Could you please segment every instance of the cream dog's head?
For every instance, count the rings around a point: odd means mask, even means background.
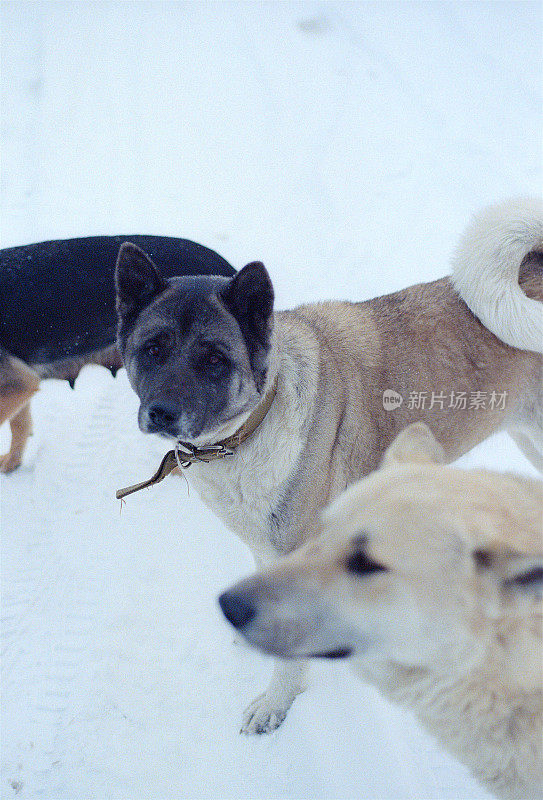
[[[466,471],[445,466],[441,448],[426,425],[419,423],[407,427],[387,450],[380,469],[347,490],[323,514],[320,536],[286,557],[274,567],[244,581],[222,595],[219,602],[226,616],[255,647],[286,658],[352,656],[366,664],[392,661],[410,666],[421,666],[452,658],[469,660],[484,646],[491,627],[533,610],[543,587],[542,488],[538,482],[482,470]]]

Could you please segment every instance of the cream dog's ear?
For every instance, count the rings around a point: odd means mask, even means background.
[[[421,464],[428,463],[441,464],[446,461],[444,450],[436,439],[428,426],[422,422],[416,422],[404,428],[385,452],[381,465],[382,468],[403,464]]]

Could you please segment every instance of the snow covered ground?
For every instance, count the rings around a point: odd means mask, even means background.
[[[185,236],[215,248],[238,267],[258,257],[266,263],[276,284],[279,308],[318,298],[362,299],[447,273],[449,253],[471,213],[489,202],[541,189],[541,12],[538,3],[332,3],[72,3],[4,2],[3,13],[2,246],[70,236],[135,232]],[[104,369],[90,366],[81,373],[73,393],[64,382],[47,381],[33,403],[36,431],[19,472],[1,479],[3,682],[1,797],[97,800],[284,798],[423,800],[488,797],[459,764],[440,751],[409,716],[354,679],[342,664],[320,664],[314,668],[311,687],[296,701],[283,726],[271,736],[245,739],[238,732],[242,709],[265,685],[271,662],[233,642],[214,601],[220,591],[253,568],[248,551],[200,503],[181,480],[172,478],[119,504],[114,489],[150,475],[165,446],[137,432],[135,399],[122,371],[115,380]],[[499,435],[469,454],[462,462],[535,472],[510,441]],[[6,426],[0,432],[0,450],[8,444]]]

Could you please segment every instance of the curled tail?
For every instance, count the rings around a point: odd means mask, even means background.
[[[488,208],[478,215],[468,227],[454,255],[452,281],[455,287],[472,312],[478,317],[488,329],[504,342],[516,348],[543,352],[543,304],[526,296],[520,288],[518,278],[520,267],[525,257],[532,251],[543,252],[543,203],[540,199],[529,198],[510,201]]]

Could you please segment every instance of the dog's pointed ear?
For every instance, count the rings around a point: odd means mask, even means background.
[[[157,295],[166,288],[167,283],[159,273],[153,262],[145,252],[131,242],[124,242],[121,247],[118,255],[115,273],[115,283],[117,299],[117,310],[120,317],[135,313],[143,308]]]
[[[509,594],[540,597],[543,593],[543,554],[527,554],[518,552],[502,546],[485,545],[476,547],[472,553],[476,571],[493,579],[498,585],[501,590]]]
[[[382,468],[403,464],[422,464],[426,463],[441,464],[445,463],[446,459],[443,448],[435,438],[429,427],[424,422],[416,422],[403,429],[385,452],[381,464]]]
[[[224,304],[244,329],[248,327],[263,342],[267,340],[269,333],[270,319],[273,311],[274,293],[272,282],[264,265],[260,262],[251,262],[238,272],[229,282],[222,293]]]
[[[251,262],[233,276],[221,292],[221,296],[225,306],[236,320],[244,337],[246,344],[257,389],[261,390],[265,382],[273,321],[274,292],[272,282],[266,269],[261,262]]]

